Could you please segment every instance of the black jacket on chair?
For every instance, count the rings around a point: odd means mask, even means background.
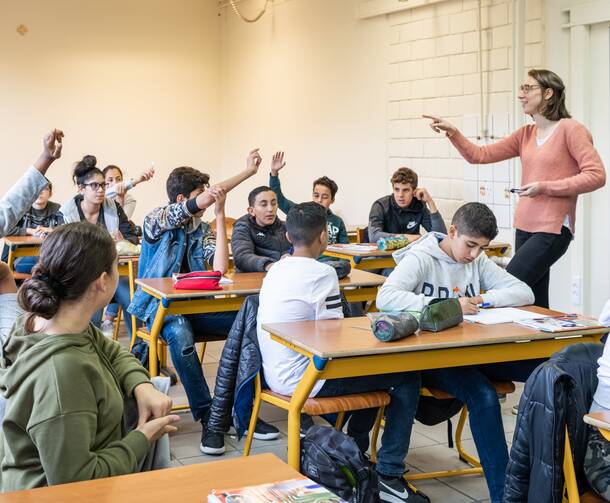
[[[258,343],[257,332],[257,314],[259,303],[258,294],[247,297],[242,305],[225,342],[218,370],[208,424],[208,430],[223,433],[228,431],[232,417],[239,439],[247,429],[251,414],[255,391],[254,384],[256,375],[262,367],[262,359]]]
[[[504,494],[504,503],[528,502],[543,503],[561,503],[564,482],[563,473],[563,463],[565,440],[565,428],[567,424],[579,487],[583,488],[587,486],[582,468],[587,444],[587,427],[582,418],[589,410],[597,385],[597,360],[603,353],[603,344],[579,343],[564,348],[538,367],[527,381],[519,405],[519,411],[511,449]]]

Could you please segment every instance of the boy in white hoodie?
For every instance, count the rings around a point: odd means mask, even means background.
[[[383,311],[420,311],[434,298],[458,298],[464,314],[476,314],[481,303],[493,307],[522,306],[534,303],[534,296],[530,287],[505,271],[487,257],[483,250],[498,233],[495,216],[487,206],[479,203],[467,203],[456,212],[447,235],[435,232],[428,233],[419,240],[394,254],[397,265],[377,294],[377,307]],[[503,427],[499,402],[491,380],[502,379],[524,381],[541,360],[532,360],[476,367],[449,368],[422,372],[422,384],[448,392],[466,404],[470,413],[470,425],[493,503],[502,501],[508,453]]]

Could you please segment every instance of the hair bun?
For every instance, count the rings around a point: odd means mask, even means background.
[[[91,155],[86,155],[74,166],[73,177],[75,183],[81,183],[82,178],[87,176],[90,171],[96,169],[97,160],[95,156]]]
[[[50,282],[46,281],[40,276],[35,276],[25,281],[19,290],[18,301],[21,307],[27,312],[46,319],[50,319],[58,312],[60,304],[60,296],[56,290],[51,286]]]
[[[97,161],[96,157],[92,155],[85,155],[81,161],[82,165],[90,169],[96,167]]]

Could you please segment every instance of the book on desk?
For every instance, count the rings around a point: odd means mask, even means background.
[[[284,503],[288,502],[299,503],[341,503],[345,501],[310,479],[304,478],[299,478],[273,483],[263,484],[235,489],[231,489],[213,490],[208,497],[208,503]]]

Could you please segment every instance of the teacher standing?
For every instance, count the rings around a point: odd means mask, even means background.
[[[506,270],[533,288],[536,306],[548,308],[550,268],[567,250],[575,232],[575,214],[578,195],[594,191],[605,184],[606,177],[603,164],[592,142],[591,133],[581,124],[570,117],[565,105],[565,87],[560,77],[550,70],[529,70],[527,77],[519,89],[518,97],[524,112],[532,117],[535,123],[523,126],[506,138],[488,146],[478,146],[466,139],[458,129],[445,120],[431,116],[423,116],[432,120],[430,127],[437,132],[443,131],[467,162],[474,164],[494,163],[520,156],[522,168],[522,185],[518,192],[520,197],[515,214],[514,225],[516,229],[515,253]]]

